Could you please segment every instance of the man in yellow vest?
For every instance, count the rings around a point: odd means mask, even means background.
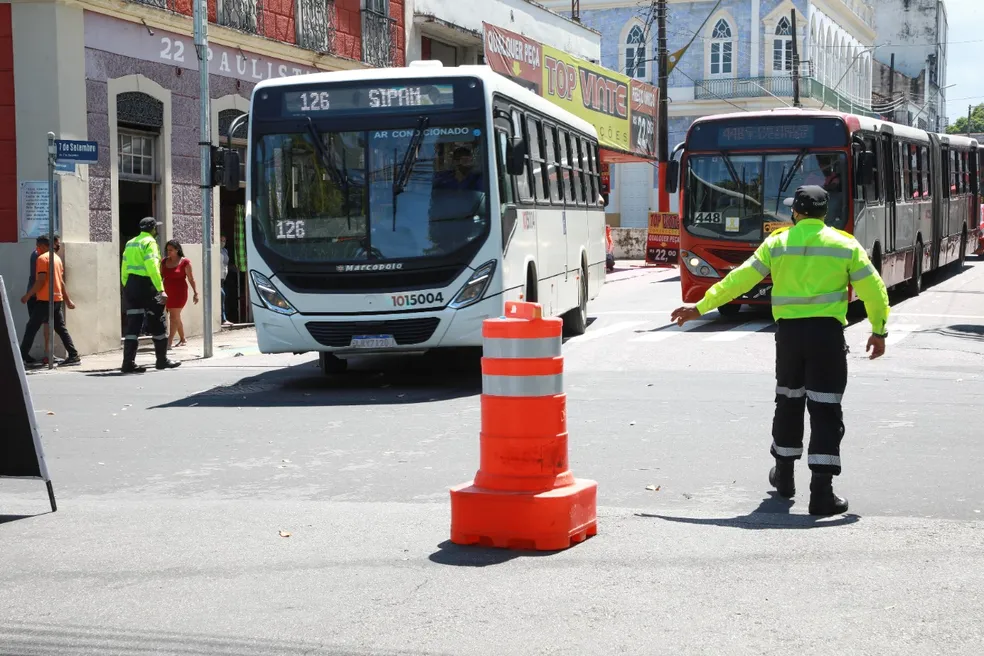
[[[124,339],[123,362],[121,369],[123,373],[143,373],[147,368],[135,364],[139,337],[145,317],[152,335],[156,357],[156,368],[160,370],[178,367],[180,363],[167,358],[167,334],[164,320],[166,296],[160,271],[161,258],[157,241],[158,228],[161,224],[151,217],[146,217],[139,222],[140,234],[126,243],[121,265],[121,279],[124,289],[127,321]]]
[[[824,225],[829,194],[819,186],[801,186],[785,205],[792,207],[794,226],[773,232],[750,258],[709,290],[697,305],[680,307],[671,315],[680,326],[745,294],[767,276],[772,275],[772,311],[777,323],[777,381],[772,453],[777,462],[768,479],[782,497],[792,498],[795,494],[793,465],[803,454],[804,408],[809,408],[812,429],[807,463],[812,472],[809,514],[826,516],[847,512],[849,502],[833,493],[832,477],[841,474],[840,445],[844,432],[841,402],[848,381],[847,348],[844,333],[851,285],[864,303],[873,331],[866,347],[872,361],[885,353],[886,325],[890,309],[886,287],[860,244],[849,234]]]

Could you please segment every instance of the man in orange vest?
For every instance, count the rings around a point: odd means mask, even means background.
[[[32,362],[29,353],[38,331],[49,318],[49,302],[54,302],[54,332],[60,337],[67,352],[67,358],[59,365],[64,366],[81,364],[81,360],[65,324],[63,305],[70,309],[76,308],[65,285],[63,263],[58,255],[51,252],[48,237],[43,236],[37,239],[38,257],[36,263],[36,279],[34,284],[22,298],[20,302],[27,304],[33,297],[37,301],[32,310],[24,334],[20,348],[23,362]],[[54,280],[54,298],[49,300],[49,271]]]

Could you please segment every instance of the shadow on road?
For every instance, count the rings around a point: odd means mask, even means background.
[[[637,518],[658,519],[672,522],[697,525],[754,530],[803,529],[828,528],[853,524],[861,520],[860,516],[853,514],[847,514],[833,518],[818,517],[807,515],[794,515],[789,512],[795,502],[781,498],[775,491],[770,491],[768,498],[764,499],[758,507],[748,515],[729,518],[686,518],[644,513],[636,513]]]
[[[84,654],[113,654],[122,656],[207,654],[211,656],[280,656],[284,654],[321,654],[337,656],[438,656],[439,652],[427,652],[416,650],[391,650],[374,647],[354,648],[339,646],[326,641],[301,640],[288,636],[281,638],[255,638],[140,629],[46,624],[35,620],[29,623],[12,621],[0,621],[0,642],[3,646],[3,653],[21,656],[78,656]]]
[[[399,405],[443,401],[479,395],[481,391],[480,361],[476,358],[450,362],[438,358],[418,357],[386,358],[375,361],[368,359],[355,361],[347,373],[325,376],[315,361],[249,376],[228,385],[222,385],[158,406],[151,409],[202,407],[224,408],[233,407],[318,407],[376,405]]]
[[[0,525],[11,522],[24,519],[28,519],[44,514],[49,514],[47,513],[39,513],[39,515],[0,515]]]
[[[461,567],[483,567],[502,564],[521,557],[545,557],[557,554],[564,550],[555,551],[516,550],[479,546],[466,546],[458,545],[448,540],[438,545],[438,550],[429,556],[429,560],[437,564]]]

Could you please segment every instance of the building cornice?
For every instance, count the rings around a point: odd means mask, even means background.
[[[361,62],[333,55],[319,53],[274,40],[241,32],[212,23],[208,27],[209,42],[268,57],[306,65],[326,71],[359,69],[369,67]],[[155,28],[189,36],[193,36],[193,22],[190,16],[138,3],[119,0],[56,0],[60,4],[76,7],[130,22],[141,24],[150,30]],[[11,0],[12,3],[33,4],[33,0]]]
[[[810,0],[812,4],[830,18],[838,22],[855,36],[863,45],[868,46],[874,45],[877,35],[875,29],[869,25],[859,16],[852,11],[843,0]]]

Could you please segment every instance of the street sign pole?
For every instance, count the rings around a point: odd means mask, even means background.
[[[201,136],[200,143],[203,242],[203,315],[204,319],[203,358],[211,358],[213,354],[212,311],[212,224],[211,131],[210,98],[208,70],[207,0],[195,0],[193,15],[195,44],[199,62],[200,82],[200,114]]]
[[[54,183],[56,156],[55,134],[50,131],[47,135],[48,143],[48,201],[49,221],[48,230],[48,270],[47,274],[48,290],[48,331],[49,335],[45,352],[49,370],[54,368],[53,348],[55,335],[54,329],[55,325],[54,319],[55,299],[54,295],[56,268],[56,257],[54,245],[55,223],[55,194]]]

